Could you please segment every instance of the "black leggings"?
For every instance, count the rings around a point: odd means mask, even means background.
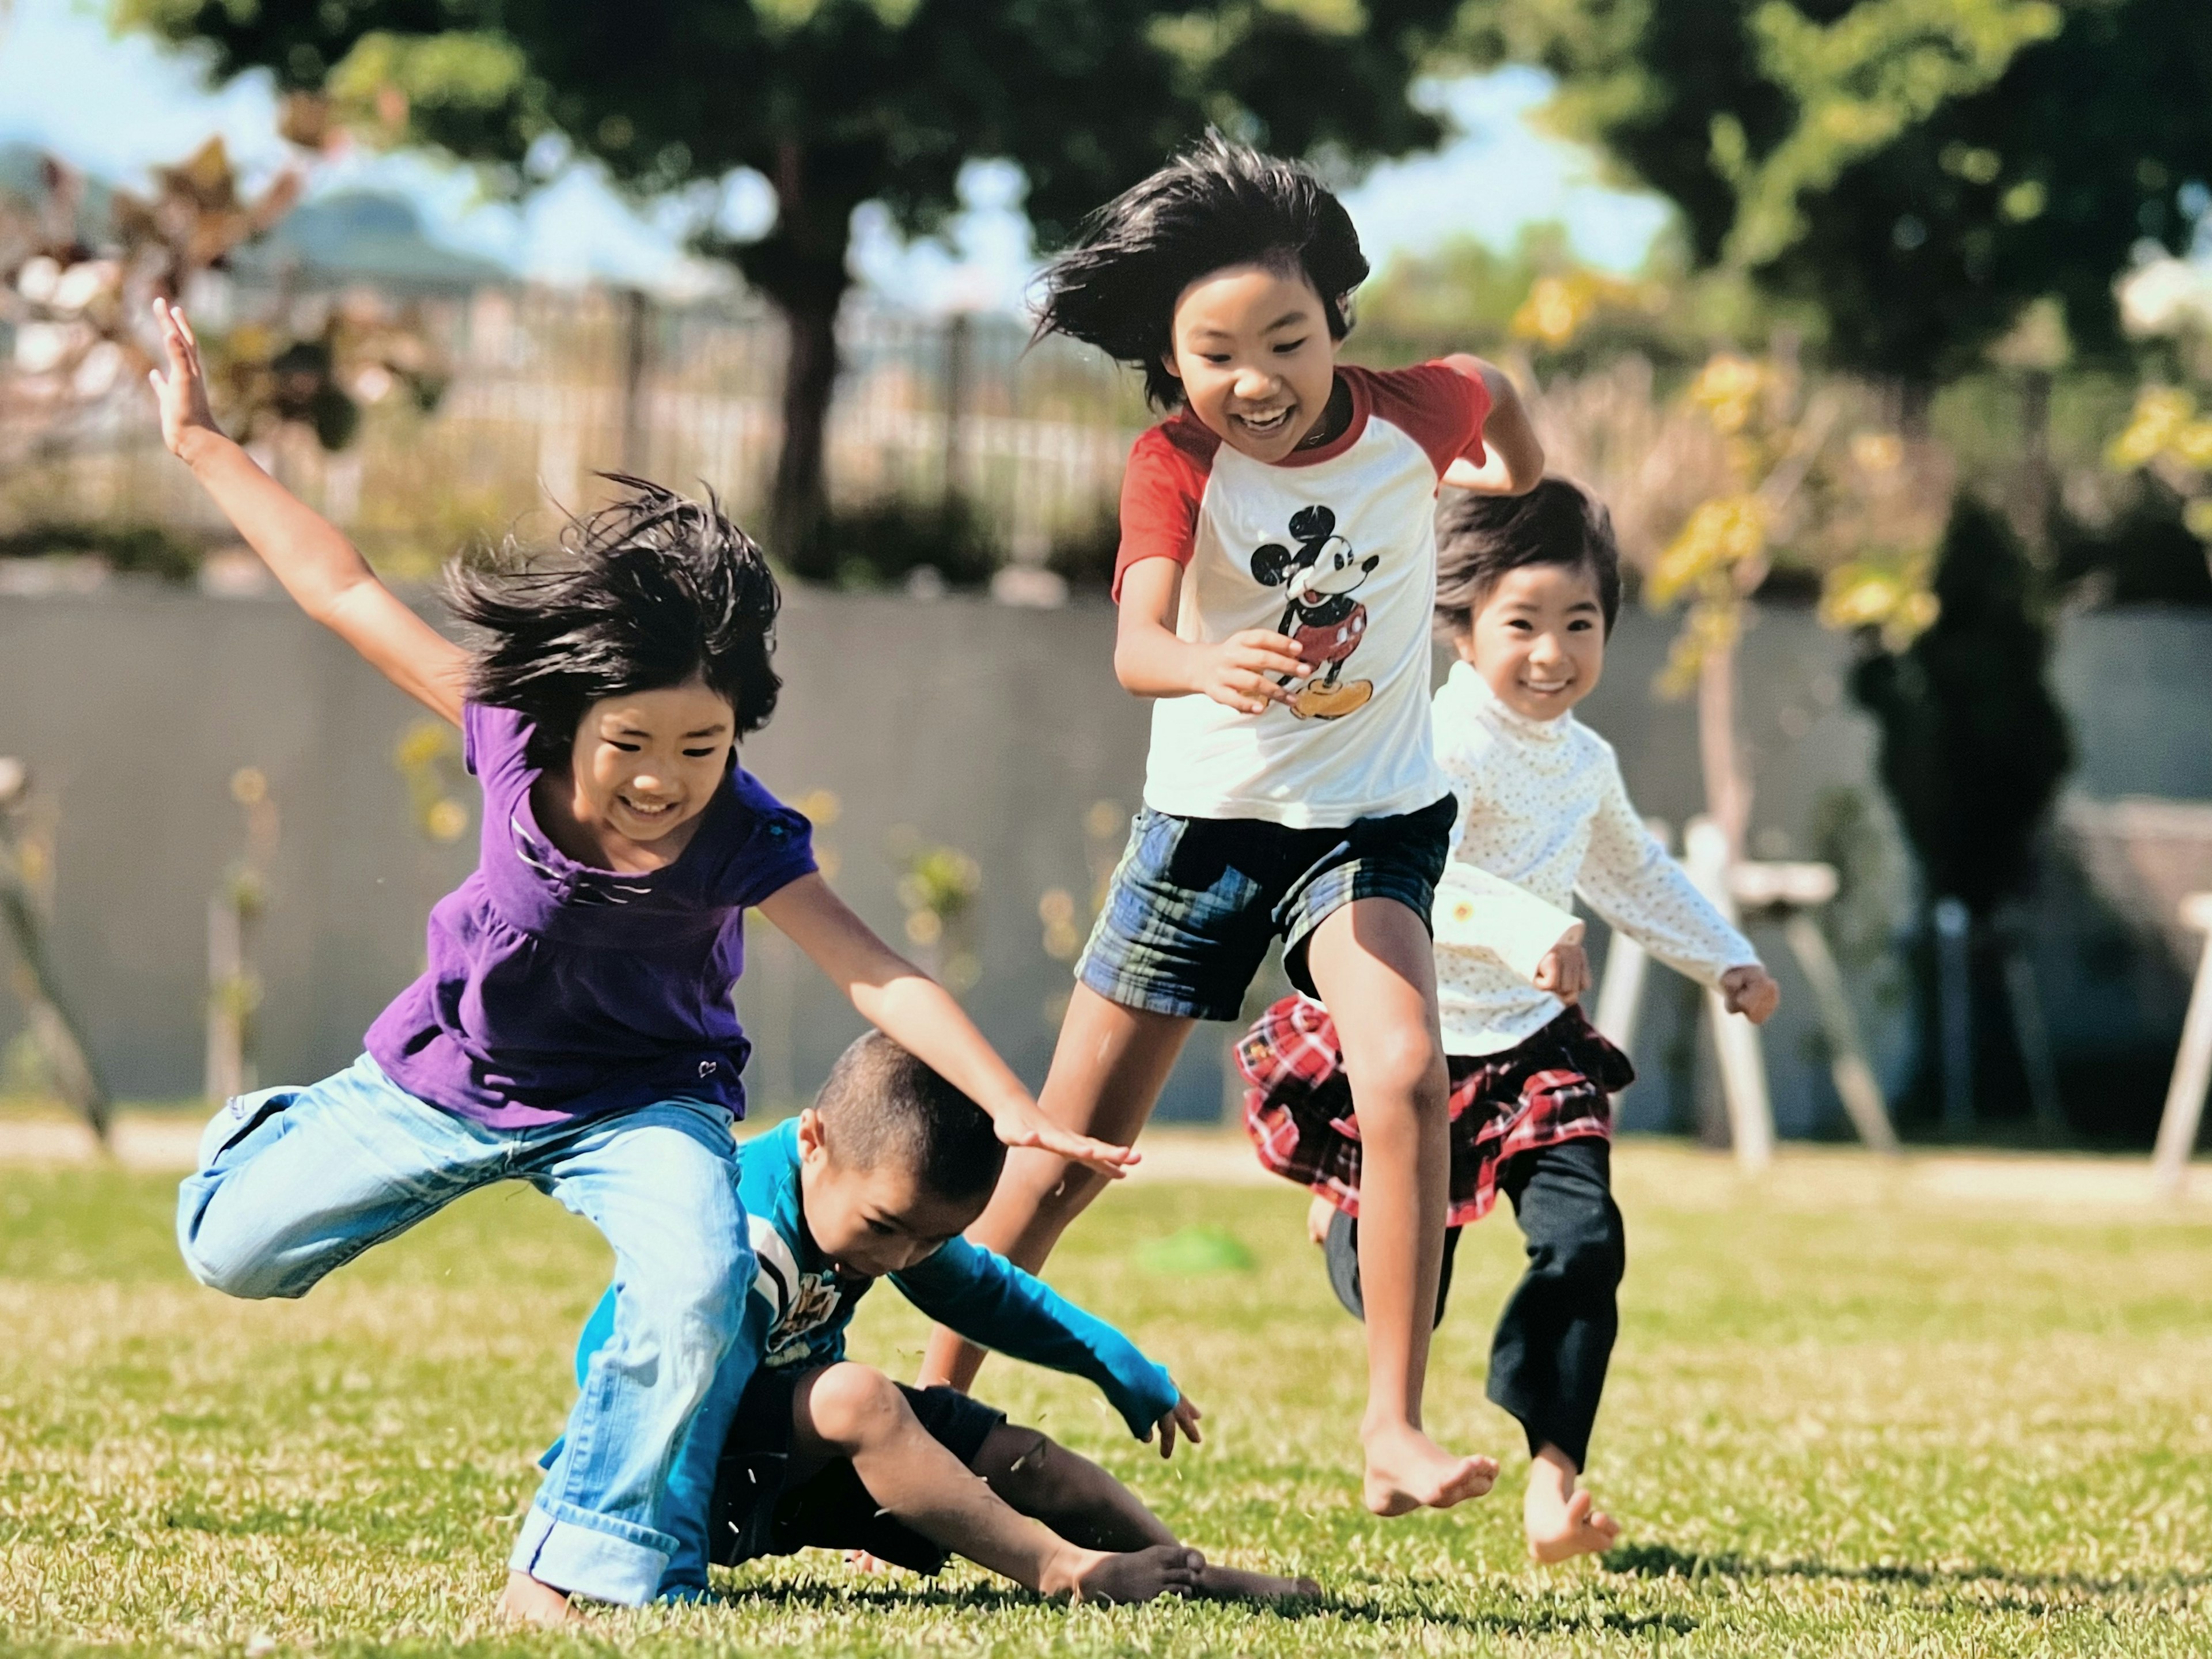
[[[1528,1267],[1501,1315],[1492,1346],[1487,1396],[1522,1422],[1532,1455],[1549,1443],[1583,1468],[1618,1326],[1616,1292],[1626,1267],[1623,1220],[1609,1191],[1609,1141],[1585,1137],[1516,1156],[1500,1167],[1499,1186],[1510,1200],[1526,1242]]]
[[[1609,1190],[1609,1141],[1582,1137],[1520,1154],[1499,1166],[1498,1185],[1512,1203],[1526,1243],[1528,1266],[1500,1316],[1492,1347],[1487,1396],[1522,1422],[1532,1456],[1548,1443],[1583,1468],[1618,1327],[1616,1292],[1625,1268],[1625,1227]],[[1364,1317],[1356,1264],[1357,1224],[1340,1216],[1343,1249],[1331,1272],[1343,1274],[1338,1294]],[[1441,1324],[1462,1229],[1447,1230],[1436,1319]]]

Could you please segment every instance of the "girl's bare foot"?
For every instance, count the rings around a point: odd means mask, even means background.
[[[1201,1553],[1177,1545],[1159,1545],[1127,1553],[1076,1552],[1090,1564],[1078,1568],[1074,1581],[1075,1599],[1107,1605],[1146,1602],[1165,1594],[1191,1595],[1198,1592],[1200,1577],[1206,1565]]]
[[[1318,1600],[1322,1593],[1317,1583],[1310,1577],[1279,1576],[1208,1564],[1198,1571],[1197,1594],[1210,1599],[1231,1600]]]
[[[1330,1224],[1336,1212],[1335,1206],[1327,1197],[1316,1194],[1310,1205],[1306,1218],[1306,1230],[1310,1242],[1318,1247],[1326,1243]]]
[[[1395,1516],[1421,1507],[1448,1508],[1488,1492],[1499,1469],[1495,1460],[1481,1456],[1459,1457],[1443,1449],[1410,1424],[1397,1424],[1366,1433],[1364,1500],[1368,1510],[1380,1516]]]
[[[1621,1528],[1611,1516],[1595,1511],[1590,1493],[1576,1488],[1578,1472],[1574,1463],[1553,1445],[1541,1447],[1532,1465],[1524,1498],[1524,1528],[1532,1558],[1540,1564],[1556,1564],[1583,1554],[1604,1553],[1617,1543]]]
[[[542,1627],[554,1627],[585,1622],[582,1613],[574,1607],[566,1593],[519,1571],[510,1571],[507,1585],[497,1606],[499,1615],[509,1622]]]

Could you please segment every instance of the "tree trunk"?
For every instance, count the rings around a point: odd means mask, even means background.
[[[769,521],[770,551],[802,574],[818,577],[830,573],[814,570],[809,556],[826,508],[826,424],[839,367],[835,330],[842,288],[826,294],[819,290],[775,300],[787,325],[788,352],[782,405],[783,434],[770,496]]]
[[[866,192],[855,193],[859,181],[876,176],[861,156],[817,154],[788,140],[779,148],[770,175],[779,200],[776,224],[767,237],[732,251],[744,277],[777,307],[787,326],[788,349],[783,400],[783,440],[773,479],[769,513],[769,551],[804,575],[823,576],[809,556],[827,506],[824,432],[838,369],[836,326],[842,299],[851,281],[846,264],[852,216]]]
[[[1732,639],[1709,646],[1700,665],[1697,702],[1699,754],[1708,812],[1726,835],[1731,864],[1742,859],[1752,804],[1752,786],[1737,737],[1736,703],[1737,642]]]

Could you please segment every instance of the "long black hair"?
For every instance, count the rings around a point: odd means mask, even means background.
[[[589,705],[602,699],[678,685],[696,678],[730,703],[739,737],[761,728],[773,714],[781,682],[770,665],[781,592],[760,548],[726,515],[711,491],[703,504],[641,478],[606,472],[624,494],[583,518],[571,518],[551,556],[508,547],[492,557],[457,560],[447,568],[447,597],[455,615],[484,635],[470,671],[469,697],[524,714],[535,727],[528,752],[532,763],[552,770],[567,766],[578,726]]]
[[[1149,401],[1164,410],[1182,403],[1182,383],[1166,369],[1176,301],[1189,285],[1211,272],[1237,264],[1259,264],[1302,275],[1319,295],[1331,337],[1340,341],[1350,329],[1349,296],[1370,272],[1354,228],[1343,205],[1308,168],[1231,143],[1212,131],[1203,141],[1092,214],[1079,228],[1076,243],[1049,263],[1042,276],[1036,335],[1060,333],[1085,342],[1143,372]]]

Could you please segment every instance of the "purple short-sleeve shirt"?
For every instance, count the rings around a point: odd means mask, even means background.
[[[526,757],[532,727],[519,713],[471,702],[464,708],[465,757],[484,792],[479,866],[428,918],[427,971],[383,1012],[368,1032],[365,1047],[395,1084],[425,1102],[496,1128],[523,1127],[629,1109],[675,1096],[708,1101],[743,1116],[742,1070],[749,1052],[730,994],[743,967],[743,912],[815,868],[809,824],[733,762],[682,855],[663,869],[637,875],[599,870],[568,859],[538,827],[529,797],[538,771]]]

